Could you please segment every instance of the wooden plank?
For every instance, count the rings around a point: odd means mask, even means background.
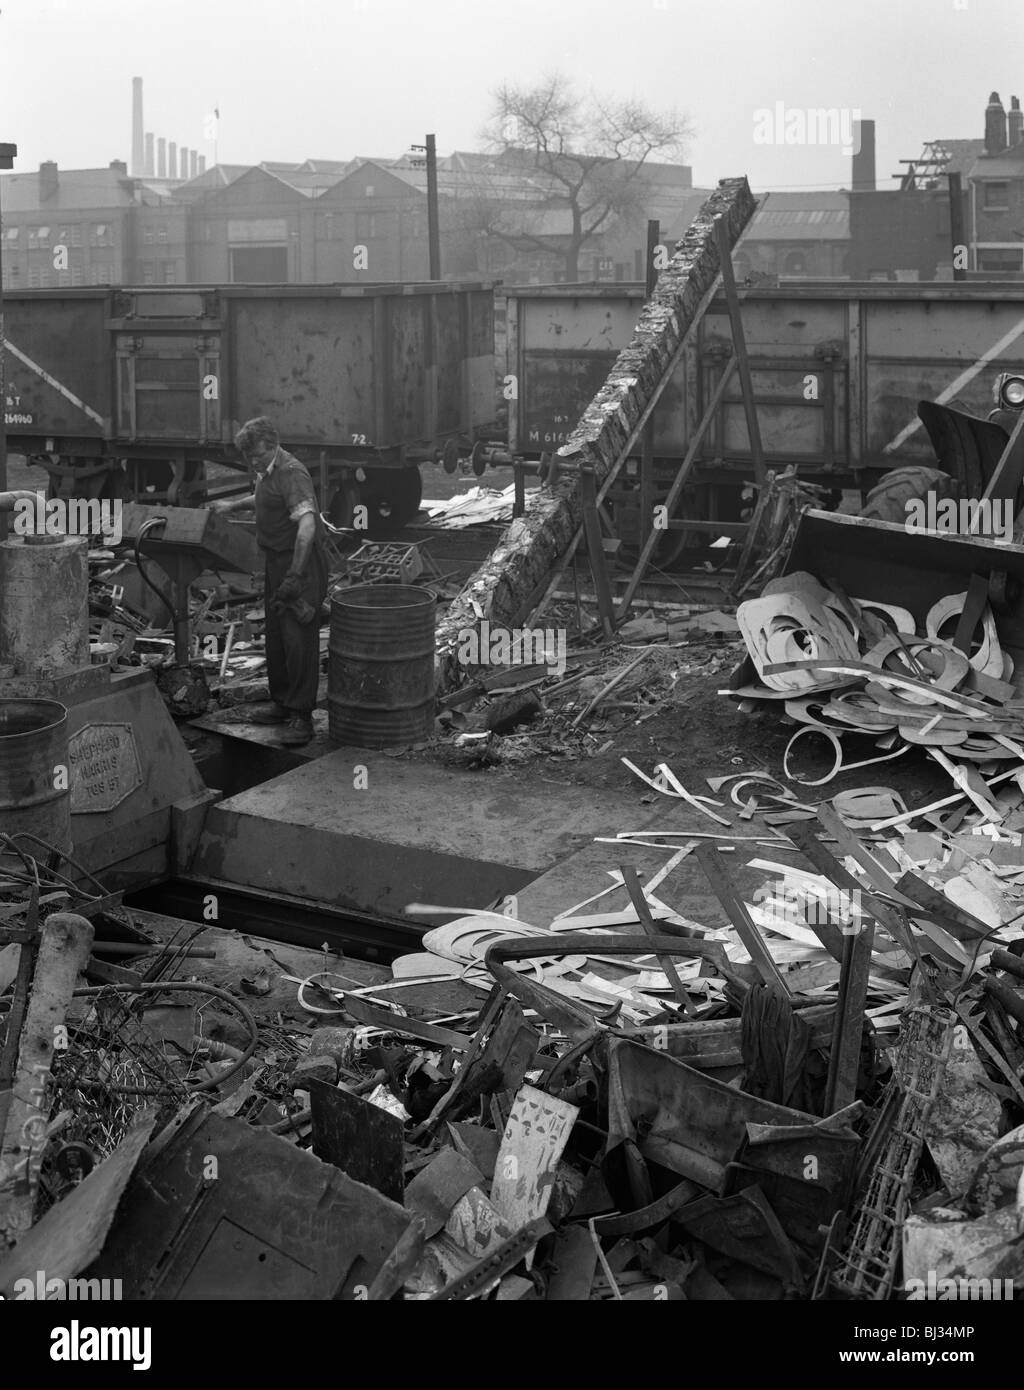
[[[55,913],[43,925],[27,1010],[21,1032],[13,1091],[0,1144],[0,1249],[17,1244],[32,1225],[39,1161],[46,1141],[46,1092],[54,1051],[55,1029],[62,1024],[76,984],[87,963],[94,934],[92,924],[74,913]]]

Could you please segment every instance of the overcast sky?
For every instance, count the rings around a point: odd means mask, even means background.
[[[214,158],[214,143],[204,136],[204,116],[220,107],[217,156],[229,163],[399,154],[433,130],[440,152],[480,148],[480,132],[500,81],[528,85],[554,70],[600,95],[640,97],[657,109],[677,108],[696,128],[686,154],[697,186],[712,186],[722,177],[746,174],[756,189],[849,186],[849,161],[837,144],[766,143],[765,112],[836,108],[877,121],[879,187],[890,187],[900,159],[917,156],[925,139],[981,137],[989,91],[1024,96],[1024,0],[717,0],[343,0],[0,0],[0,140],[18,144],[17,171],[33,171],[47,158],[64,167],[95,167],[131,155],[131,77],[144,78],[145,128]]]

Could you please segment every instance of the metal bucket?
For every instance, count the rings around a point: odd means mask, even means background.
[[[68,718],[67,708],[56,701],[44,699],[0,699],[0,832],[10,835],[32,834],[67,853],[72,849]],[[34,857],[47,858],[46,850],[30,841],[22,841],[19,846]],[[0,854],[7,853],[0,845]]]
[[[338,743],[372,748],[399,747],[422,741],[432,736],[435,710],[435,596],[422,589],[403,585],[369,584],[336,591],[332,600],[329,651],[328,707],[330,737]]]

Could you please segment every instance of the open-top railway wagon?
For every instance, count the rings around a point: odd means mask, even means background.
[[[49,471],[51,493],[188,504],[231,489],[232,479],[212,485],[206,463],[243,467],[231,441],[241,423],[258,414],[272,418],[285,445],[308,463],[321,491],[321,506],[336,525],[349,525],[356,505],[367,506],[369,531],[399,526],[415,516],[421,499],[420,463],[443,461],[451,472],[492,424],[495,408],[493,286],[477,283],[72,289],[14,292],[4,295],[8,446]]]
[[[1024,281],[992,281],[904,283],[829,281],[797,282],[740,291],[742,321],[765,465],[777,471],[795,464],[801,478],[831,490],[870,488],[897,465],[940,465],[954,473],[969,472],[969,461],[954,456],[964,443],[964,415],[984,418],[994,406],[993,387],[1000,375],[1024,371]],[[515,377],[516,395],[509,414],[509,453],[539,460],[562,445],[630,337],[644,301],[644,287],[624,284],[528,286],[506,289],[506,378]],[[731,353],[731,331],[725,296],[713,299],[653,413],[654,502],[664,496],[688,450],[696,449],[696,462],[676,508],[678,518],[736,523],[744,510],[743,492],[755,474],[739,380],[735,376],[727,387],[702,438],[698,428]],[[631,540],[638,524],[640,443],[609,499],[621,538]],[[989,453],[1006,436],[996,429]],[[919,417],[920,402],[935,403]]]

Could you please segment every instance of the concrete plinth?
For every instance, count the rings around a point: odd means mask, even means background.
[[[399,760],[344,748],[211,807],[189,876],[399,918],[409,901],[482,908],[502,894],[514,893],[597,836],[640,825],[637,796],[552,784],[538,779],[535,786]],[[366,790],[357,790],[358,767],[366,768]],[[425,926],[439,925],[443,918],[415,919]]]

